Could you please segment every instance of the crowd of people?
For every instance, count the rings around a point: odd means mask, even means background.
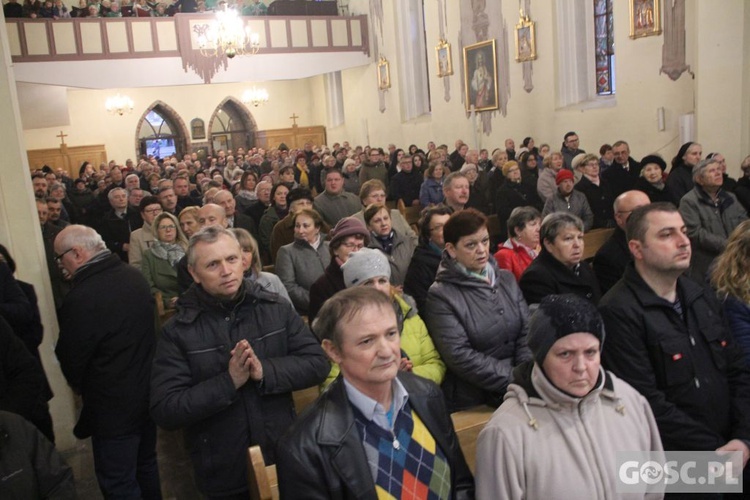
[[[157,17],[171,17],[178,13],[198,13],[211,12],[226,8],[233,8],[240,14],[244,16],[263,16],[268,14],[267,4],[260,0],[172,0],[160,1],[138,0],[79,0],[78,5],[73,5],[69,8],[62,0],[23,0],[23,4],[15,0],[9,0],[3,5],[5,18],[56,19],[85,18]]]
[[[156,426],[184,431],[198,487],[209,498],[247,495],[246,448],[259,444],[267,463],[277,463],[283,498],[352,498],[370,495],[432,495],[436,498],[567,498],[584,491],[598,498],[616,495],[616,451],[721,450],[742,452],[744,466],[750,456],[750,226],[750,156],[742,162],[742,179],[729,178],[722,154],[703,155],[702,146],[691,141],[680,148],[668,173],[664,159],[654,153],[634,161],[626,141],[600,147],[600,157],[581,150],[576,132],[567,133],[558,152],[527,137],[517,151],[513,138],[494,151],[474,150],[459,139],[451,153],[446,145],[367,147],[349,145],[236,149],[202,159],[196,155],[81,165],[76,177],[46,168],[31,175],[60,326],[56,353],[67,381],[84,401],[75,436],[92,438],[97,478],[104,495],[160,498],[155,446]],[[39,363],[40,324],[34,296],[12,277],[8,253],[0,264],[4,286],[0,314],[27,350],[41,390],[26,393],[29,409],[16,411],[54,441],[46,404],[51,396]],[[478,439],[476,479],[470,475],[448,414],[480,405],[499,408]],[[308,411],[295,420],[291,392],[318,385],[326,389]],[[584,233],[609,228],[612,234],[591,259],[584,259]],[[411,226],[404,216],[407,206],[421,211],[419,223]],[[174,310],[174,317],[161,326],[158,309]],[[491,233],[493,219],[503,234]]]

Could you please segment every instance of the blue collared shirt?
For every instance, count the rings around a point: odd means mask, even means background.
[[[392,420],[388,418],[388,409],[386,409],[378,402],[362,393],[344,378],[344,382],[347,396],[351,404],[361,412],[363,416],[385,430],[391,431],[397,415],[401,412],[408,400],[408,393],[400,381],[396,377],[392,383]]]

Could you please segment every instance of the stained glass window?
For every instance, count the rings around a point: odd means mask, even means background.
[[[597,95],[615,95],[615,67],[614,63],[615,59],[613,25],[613,0],[594,0],[595,30],[595,52],[596,74],[596,85]]]

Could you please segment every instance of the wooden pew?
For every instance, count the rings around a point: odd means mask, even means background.
[[[302,411],[313,403],[317,399],[320,394],[320,390],[318,386],[314,386],[306,389],[295,391],[292,393],[296,412],[299,415]]]
[[[463,454],[472,473],[475,473],[476,457],[476,443],[479,434],[494,413],[495,409],[488,406],[480,406],[451,414],[454,426]]]
[[[248,459],[248,476],[249,498],[252,500],[279,500],[278,480],[275,465],[266,466],[263,457],[260,447],[256,445],[249,448],[247,453]]]
[[[594,229],[584,234],[584,247],[583,260],[593,259],[596,253],[606,241],[610,238],[614,231],[613,227],[604,229]]]
[[[405,206],[403,200],[399,199],[397,205],[399,211],[404,217],[408,224],[414,228],[415,232],[419,234],[418,226],[418,222],[421,216],[422,206]]]

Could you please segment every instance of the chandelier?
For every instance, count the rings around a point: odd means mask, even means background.
[[[253,55],[257,53],[260,47],[260,37],[258,33],[252,33],[249,27],[245,26],[244,20],[235,9],[225,5],[223,9],[216,12],[216,19],[210,24],[195,25],[193,28],[197,36],[197,40],[201,55],[208,57],[220,56],[224,54],[230,59],[238,55]]]
[[[105,108],[107,112],[121,116],[126,113],[132,112],[134,108],[134,103],[132,99],[127,96],[119,94],[107,98],[105,104]]]
[[[269,98],[269,95],[266,89],[253,87],[252,89],[249,89],[244,92],[241,101],[246,104],[249,104],[255,107],[257,107],[268,102]]]

